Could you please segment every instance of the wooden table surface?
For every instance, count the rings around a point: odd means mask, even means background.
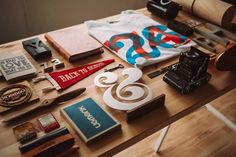
[[[161,107],[142,117],[137,119],[130,123],[126,122],[124,112],[109,108],[103,101],[102,98],[104,90],[101,89],[94,86],[93,81],[94,77],[103,71],[103,69],[91,75],[87,78],[79,82],[67,89],[61,92],[61,93],[82,87],[87,87],[87,91],[85,93],[78,97],[65,103],[58,105],[50,109],[39,112],[33,115],[29,115],[17,121],[15,124],[9,125],[0,124],[0,156],[3,157],[21,156],[18,148],[19,142],[18,144],[12,130],[12,127],[20,123],[27,121],[35,122],[35,118],[43,114],[50,112],[54,113],[61,126],[65,126],[68,127],[71,133],[76,139],[76,143],[80,146],[80,150],[69,155],[74,156],[78,156],[78,154],[83,157],[103,155],[106,156],[110,156],[122,150],[146,137],[181,118],[229,91],[235,87],[236,73],[234,72],[223,72],[217,71],[212,63],[210,64],[208,72],[212,74],[212,78],[207,85],[203,86],[189,94],[183,95],[179,93],[162,80],[163,75],[150,80],[147,76],[148,73],[177,61],[179,58],[174,58],[167,61],[148,67],[143,70],[144,74],[141,81],[149,86],[153,91],[155,97],[161,94],[166,94],[165,106]],[[121,123],[122,127],[121,131],[117,131],[91,145],[86,146],[73,129],[68,125],[60,114],[59,109],[64,106],[78,102],[91,96],[96,102],[112,115]],[[112,67],[120,63],[127,67],[131,67],[127,63],[123,61],[115,55],[107,50],[100,56],[93,56],[71,64],[64,60],[46,41],[43,34],[37,36],[47,44],[51,48],[53,57],[51,58],[58,58],[64,61],[66,68],[80,66],[86,64],[104,60],[107,59],[114,58],[115,62],[107,66],[106,68]],[[5,51],[9,52],[12,51],[16,51],[25,53],[35,66],[42,72],[42,68],[38,66],[42,62],[48,61],[51,59],[47,59],[37,62],[30,57],[22,47],[22,41],[27,39],[20,40],[5,44],[0,46],[0,53]],[[53,97],[57,95],[57,90],[46,94],[42,93],[41,89],[52,85],[47,81],[43,81],[36,84],[33,84],[33,86],[40,97],[40,99]],[[18,111],[14,110],[14,111],[3,114],[0,115],[0,120],[6,116],[13,114]],[[139,11],[151,17],[150,13],[144,9],[139,10]],[[223,47],[217,45],[217,53],[223,51]],[[7,84],[4,80],[0,80],[0,85],[1,87]],[[117,70],[116,72],[120,77],[122,70]],[[186,16],[183,12],[179,18],[185,18]],[[31,104],[23,108],[30,107],[38,103]],[[163,20],[155,18],[163,24]],[[23,110],[22,107],[16,110]],[[116,16],[110,18],[115,19]]]

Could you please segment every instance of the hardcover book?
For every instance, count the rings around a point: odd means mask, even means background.
[[[37,71],[35,67],[33,65],[27,58],[23,53],[13,52],[6,52],[0,54],[0,69],[3,75],[7,81],[14,81],[22,79],[26,79],[30,77],[35,76]]]
[[[45,34],[45,37],[50,44],[63,56],[70,62],[92,55],[99,54],[100,54],[104,51],[101,49],[102,45],[97,41],[89,36],[87,29],[85,25],[79,25],[68,28],[51,32]]]
[[[120,123],[119,123],[109,114],[100,107],[93,99],[89,98],[82,101],[67,107],[62,108],[61,111],[64,116],[69,123],[73,127],[87,145],[97,140],[107,134],[117,129],[120,129],[121,127]]]

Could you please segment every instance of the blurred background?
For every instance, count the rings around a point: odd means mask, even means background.
[[[81,23],[87,20],[103,18],[109,16],[117,14],[124,10],[131,9],[135,9],[144,8],[146,4],[147,0],[100,0],[96,1],[92,0],[0,0],[0,44],[24,38],[30,36],[74,25]]]

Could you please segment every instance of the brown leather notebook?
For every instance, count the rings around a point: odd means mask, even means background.
[[[83,23],[82,25],[78,25],[68,28],[51,32],[45,34],[45,37],[50,44],[62,55],[70,62],[92,55],[99,54],[103,52],[102,48],[101,50],[102,45],[97,41],[90,36],[89,35],[86,27]]]

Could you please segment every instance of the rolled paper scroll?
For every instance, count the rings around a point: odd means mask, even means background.
[[[231,24],[234,17],[236,11],[236,7],[235,6],[219,0],[172,0],[177,3],[178,3],[184,7],[184,9],[198,16],[223,27],[229,27]]]

